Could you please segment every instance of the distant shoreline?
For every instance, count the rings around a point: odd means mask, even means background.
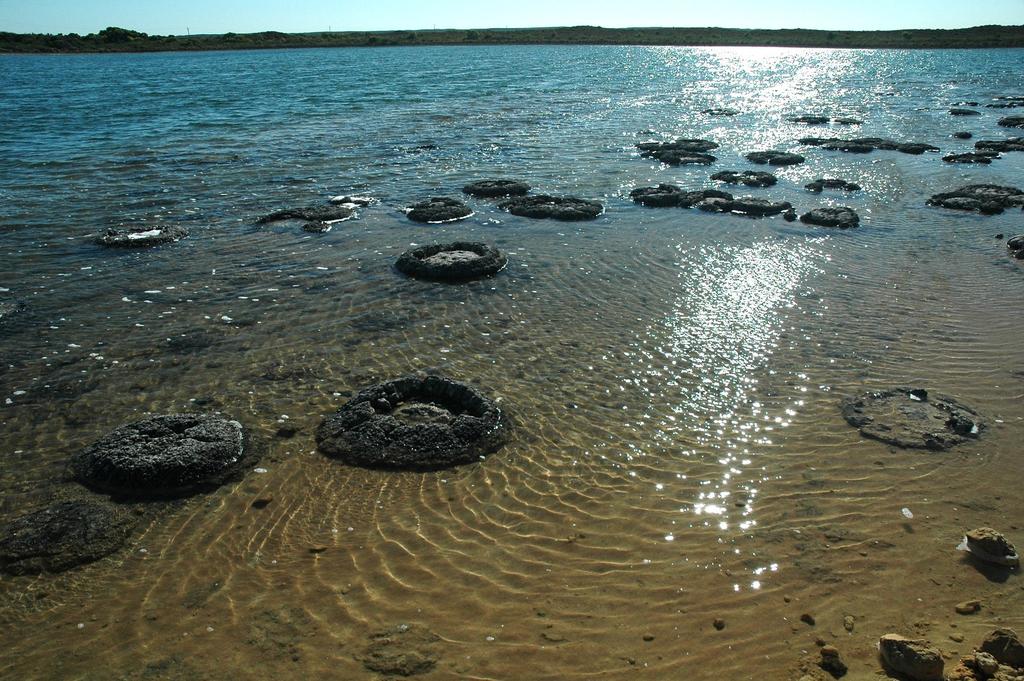
[[[102,53],[237,50],[284,48],[489,45],[608,45],[722,47],[779,47],[881,49],[963,49],[1024,47],[1024,26],[984,26],[961,29],[918,29],[887,31],[838,31],[791,29],[663,28],[609,28],[579,26],[548,28],[350,32],[284,33],[269,31],[259,33],[182,36],[157,36],[115,27],[84,36],[76,34],[21,34],[0,32],[0,53],[44,54],[49,53]]]

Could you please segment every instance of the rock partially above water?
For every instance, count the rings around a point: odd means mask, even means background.
[[[641,156],[654,158],[664,163],[672,165],[681,165],[694,164],[707,165],[714,162],[717,158],[704,152],[718,148],[718,144],[709,140],[680,138],[670,142],[646,142],[635,144]]]
[[[861,190],[861,186],[855,183],[849,182],[845,180],[836,178],[819,178],[805,185],[806,190],[816,193],[820,193],[825,189],[840,189],[846,191],[857,191]]]
[[[15,575],[32,574],[43,572],[61,572],[99,559],[121,549],[135,523],[130,515],[111,504],[95,501],[73,500],[60,502],[17,518],[0,531],[0,571]]]
[[[68,466],[76,480],[94,490],[132,498],[153,498],[182,496],[215,488],[236,475],[245,463],[245,440],[242,425],[217,415],[195,414],[172,414],[151,417],[119,428],[73,455]]]
[[[979,153],[950,154],[943,157],[943,162],[951,163],[990,164],[993,159],[999,157],[997,152],[983,152]]]
[[[992,528],[986,527],[980,527],[966,532],[962,542],[957,548],[966,551],[982,561],[1006,567],[1014,567],[1019,566],[1020,559],[1014,546],[1000,533]]]
[[[97,243],[104,246],[126,248],[146,248],[177,241],[190,235],[188,230],[182,227],[173,225],[149,229],[145,228],[119,229],[109,229],[97,238]]]
[[[843,399],[840,412],[849,424],[859,429],[863,436],[879,440],[899,447],[935,450],[943,450],[978,437],[984,427],[981,417],[973,410],[949,396],[931,393],[923,389],[902,387],[883,391],[872,391],[859,396]]]
[[[852,208],[846,207],[825,207],[815,209],[800,216],[800,221],[806,224],[810,224],[828,227],[837,227],[843,229],[855,227],[859,226],[859,216]]]
[[[408,250],[400,256],[395,265],[399,271],[411,277],[440,281],[455,282],[463,282],[495,274],[507,265],[507,257],[497,249],[486,244],[474,242],[452,242],[454,243],[426,245]]]
[[[298,220],[315,223],[344,221],[352,218],[355,212],[351,205],[338,203],[304,208],[283,209],[261,217],[257,220],[257,224],[267,224],[287,220]]]
[[[504,445],[506,425],[501,411],[496,404],[468,385],[438,375],[399,378],[362,390],[332,415],[323,420],[315,434],[320,452],[352,465],[391,470],[436,470],[475,462]]]
[[[407,216],[411,221],[434,224],[458,221],[473,216],[473,211],[467,205],[458,200],[445,197],[434,197],[427,200],[414,204],[407,209]]]
[[[775,150],[768,150],[748,153],[745,157],[753,163],[762,165],[766,164],[780,166],[799,164],[805,162],[805,157],[801,155],[793,153]]]
[[[635,203],[650,207],[673,207],[678,206],[683,191],[677,185],[669,184],[660,184],[655,187],[643,187],[635,189],[630,192],[630,196]]]
[[[886,634],[879,640],[879,651],[885,664],[893,671],[904,674],[914,681],[942,681],[944,662],[940,651],[929,645],[927,641],[909,639],[896,634]]]
[[[964,131],[953,132],[952,137],[959,139],[971,139],[973,136],[972,132]]]
[[[514,196],[521,196],[526,194],[530,191],[531,187],[528,183],[516,180],[500,179],[489,179],[475,182],[465,185],[462,190],[466,194],[480,197],[491,198]]]
[[[700,113],[713,116],[733,116],[740,113],[738,110],[725,107],[720,108],[711,108],[702,110]]]
[[[1024,644],[1013,629],[1005,628],[999,628],[990,633],[984,640],[979,648],[980,651],[991,655],[1000,663],[1017,668],[1024,668]]]
[[[826,116],[816,115],[802,115],[800,116],[790,117],[785,120],[791,122],[812,125],[817,125],[826,124],[829,122],[830,118]]]
[[[696,204],[700,210],[708,212],[715,212],[730,213],[755,217],[761,217],[783,213],[792,208],[790,202],[773,202],[765,199],[750,197],[741,197],[733,199],[710,197],[702,200]]]
[[[835,123],[843,125],[859,125],[863,123],[862,120],[850,117],[837,117],[832,119]]]
[[[979,150],[984,150],[1005,153],[1005,152],[1024,151],[1024,137],[1013,137],[1002,140],[980,140],[975,143],[975,148]]]
[[[733,171],[722,171],[712,175],[710,179],[725,182],[731,184],[742,184],[752,187],[768,187],[777,184],[777,177],[771,173],[760,171],[745,171],[741,172]]]
[[[1009,252],[1015,259],[1024,259],[1024,234],[1011,237],[1007,240],[1006,245]]]
[[[605,211],[602,203],[571,197],[563,197],[547,195],[536,195],[510,199],[499,204],[499,208],[505,210],[514,215],[540,219],[552,219],[566,221],[575,221],[595,219]]]
[[[959,116],[975,116],[980,115],[980,112],[972,109],[958,108],[951,108],[949,111],[950,115]]]
[[[1024,116],[1010,116],[1002,118],[998,121],[998,125],[1003,127],[1020,128],[1024,128]]]
[[[369,638],[369,642],[359,659],[367,670],[391,677],[396,676],[406,677],[427,673],[434,669],[439,659],[438,644],[440,637],[419,625],[402,624],[373,634]]]
[[[927,200],[927,204],[957,210],[974,211],[988,215],[1002,213],[1005,208],[1024,206],[1024,192],[1014,187],[986,184],[978,184],[965,186],[950,192],[941,193],[934,195]]]
[[[812,146],[818,146],[824,149],[856,153],[868,153],[876,149],[883,150],[893,150],[908,154],[919,155],[927,151],[939,151],[939,148],[929,144],[912,142],[902,143],[884,138],[870,137],[849,139],[806,137],[799,140],[801,144]]]

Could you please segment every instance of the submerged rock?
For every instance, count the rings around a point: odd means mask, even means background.
[[[879,652],[888,669],[905,675],[914,681],[942,681],[944,663],[941,652],[937,649],[929,645],[927,641],[909,639],[896,634],[884,634],[879,641]]]
[[[495,274],[507,265],[507,257],[497,249],[486,244],[473,242],[452,242],[454,243],[426,245],[408,250],[400,256],[395,265],[399,271],[411,277],[437,281],[462,282]]]
[[[981,152],[983,153],[973,153],[951,154],[944,156],[942,160],[948,163],[990,164],[993,158],[998,158],[998,153]]]
[[[516,180],[498,179],[489,179],[475,182],[465,185],[462,190],[464,193],[475,196],[489,198],[516,196],[525,195],[530,191],[531,187],[528,183]]]
[[[660,184],[655,187],[643,187],[635,189],[630,192],[630,196],[635,203],[650,207],[671,207],[678,206],[682,195],[682,190],[677,185],[669,184]]]
[[[402,624],[370,635],[368,644],[359,659],[367,670],[391,677],[396,676],[406,677],[427,673],[434,669],[439,659],[438,646],[440,639],[436,634],[418,625]]]
[[[847,673],[848,667],[842,659],[838,649],[830,645],[826,645],[820,649],[821,659],[818,666],[835,678],[840,678]]]
[[[1020,128],[1024,128],[1024,116],[1009,116],[1003,118],[998,121],[998,125],[1002,127]]]
[[[731,184],[742,184],[752,187],[768,187],[777,184],[777,177],[771,173],[760,171],[745,171],[741,172],[733,171],[722,171],[712,175],[710,179],[725,182]]]
[[[799,140],[801,144],[812,146],[818,146],[824,149],[856,153],[868,153],[876,149],[883,150],[893,150],[908,154],[919,155],[927,151],[939,151],[939,148],[929,144],[913,142],[903,143],[884,138],[870,137],[849,139],[806,137]]]
[[[144,248],[174,242],[189,236],[188,230],[182,227],[173,225],[154,228],[108,229],[96,239],[98,244],[109,247],[132,248]]]
[[[718,144],[709,140],[680,138],[670,142],[646,142],[635,144],[641,156],[654,158],[666,164],[675,165],[697,164],[706,165],[713,163],[717,158],[704,152],[718,148]]]
[[[505,419],[496,404],[468,385],[440,376],[430,375],[405,377],[363,389],[336,412],[322,421],[316,433],[317,447],[326,455],[355,466],[394,470],[437,470],[478,461],[504,444],[506,433]]]
[[[1019,566],[1020,560],[1015,547],[1000,533],[990,527],[981,527],[966,532],[961,543],[957,548],[966,551],[982,561],[1006,567],[1014,567]]]
[[[815,209],[800,216],[800,221],[806,224],[810,224],[828,227],[837,227],[843,229],[855,227],[859,226],[859,216],[852,208],[846,207],[825,207]]]
[[[951,397],[932,393],[920,388],[899,387],[884,391],[871,391],[859,396],[843,399],[840,412],[849,424],[859,429],[863,436],[904,448],[943,450],[978,437],[985,424],[976,412]]]
[[[571,197],[563,197],[547,195],[536,195],[510,199],[499,204],[499,208],[507,211],[514,215],[540,219],[552,219],[566,221],[574,221],[595,219],[605,211],[602,203]]]
[[[74,454],[70,459],[69,468],[75,479],[91,489],[120,496],[138,498],[156,498],[182,496],[216,488],[237,474],[246,462],[245,440],[242,425],[217,415],[197,414],[171,414],[152,417],[123,426]]]
[[[702,110],[700,113],[713,116],[733,116],[740,113],[738,110],[725,107],[719,108],[711,108]]]
[[[980,112],[972,109],[958,108],[951,108],[949,111],[950,115],[959,116],[975,116],[980,115]]]
[[[20,313],[24,312],[27,308],[26,304],[22,301],[16,300],[14,301],[0,301],[0,326],[2,326],[8,322],[14,317]]]
[[[753,152],[746,154],[746,158],[753,163],[764,165],[765,164],[780,166],[800,164],[805,161],[805,157],[801,155],[793,153],[775,150]]]
[[[1024,667],[1024,644],[1013,629],[1005,628],[999,628],[990,633],[984,640],[978,649],[982,652],[989,654],[1002,664],[1017,668]]]
[[[845,180],[836,178],[819,178],[805,185],[806,190],[816,193],[820,193],[825,189],[840,189],[846,191],[857,191],[861,190],[861,186],[855,183],[849,182]]]
[[[304,208],[286,209],[280,210],[261,217],[257,220],[257,224],[267,224],[287,220],[299,220],[312,223],[335,222],[347,220],[353,217],[355,212],[352,206],[338,203]]]
[[[1005,208],[1024,206],[1024,192],[1014,187],[986,184],[978,184],[965,186],[950,192],[940,193],[932,196],[927,200],[927,204],[957,210],[974,211],[988,215],[1002,213]]]
[[[407,209],[407,217],[413,221],[425,223],[443,223],[461,220],[474,215],[473,211],[464,203],[455,199],[444,197],[434,197],[427,200],[414,204]]]
[[[817,125],[826,124],[829,122],[830,118],[826,116],[816,115],[802,115],[800,116],[790,117],[786,119],[790,122],[812,125]]]
[[[1006,245],[1009,252],[1015,259],[1024,259],[1024,234],[1011,237],[1007,240]]]
[[[699,209],[708,212],[716,212],[731,213],[755,217],[762,217],[782,213],[792,208],[790,202],[774,202],[765,199],[750,197],[743,197],[732,199],[713,197],[701,200],[697,205]]]
[[[1002,140],[980,140],[975,143],[975,148],[978,150],[998,152],[1001,153],[1018,151],[1024,151],[1024,137],[1013,137]]]
[[[850,117],[838,117],[832,119],[834,123],[845,125],[859,125],[863,123],[862,120]]]
[[[61,572],[99,559],[121,549],[130,534],[134,521],[129,514],[111,504],[84,500],[63,501],[19,517],[0,530],[0,571],[13,575],[36,574],[42,572]]]

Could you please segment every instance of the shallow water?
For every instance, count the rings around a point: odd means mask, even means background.
[[[995,108],[965,120],[947,114],[952,102],[1024,94],[1020,51],[861,51],[602,47],[478,47],[0,58],[0,298],[28,305],[2,329],[0,520],[34,509],[64,488],[63,465],[73,450],[148,412],[219,409],[253,429],[264,450],[259,467],[238,484],[148,513],[125,551],[69,574],[0,580],[0,676],[26,679],[223,678],[244,668],[247,678],[374,678],[359,659],[372,631],[411,621],[441,636],[435,679],[795,678],[819,636],[840,648],[855,678],[876,674],[874,640],[888,631],[927,636],[949,652],[966,653],[996,623],[1024,629],[1024,589],[1019,578],[979,570],[953,549],[968,526],[992,525],[1024,544],[1021,301],[1024,273],[993,234],[1022,232],[1019,211],[986,218],[926,207],[927,195],[977,181],[1024,186],[1024,155],[1010,153],[988,166],[945,165],[936,154],[841,154],[797,145],[803,136],[881,136],[967,151],[976,140],[1008,137]],[[478,465],[427,475],[350,469],[316,453],[312,434],[319,420],[364,385],[427,368],[470,382],[500,400],[515,424],[510,444]],[[850,205],[861,214],[861,227],[845,232],[686,210],[640,208],[628,199],[631,188],[667,181],[698,189],[715,171],[748,169],[743,153],[775,147],[806,153],[807,164],[778,169],[777,187],[727,191],[792,201],[799,212],[821,205]],[[896,450],[861,437],[838,415],[841,396],[906,383],[958,396],[991,424],[979,441],[942,453]],[[492,175],[527,179],[537,191],[602,200],[608,211],[592,223],[559,223],[511,217],[486,200],[467,199],[476,215],[453,224],[419,225],[405,219],[402,207]],[[455,287],[403,279],[390,266],[409,245],[458,239],[490,241],[509,253],[509,267],[492,279]],[[293,224],[256,227],[256,216],[346,193],[370,194],[380,201],[325,234],[309,235]],[[634,142],[679,136],[711,138],[721,144],[712,167],[671,168],[636,156]],[[106,251],[91,242],[105,227],[187,226],[191,238],[146,252]],[[862,126],[802,126],[783,119],[803,112],[855,116]],[[842,177],[864,186],[863,192],[810,194],[802,185],[817,177]],[[983,600],[982,612],[963,618],[952,606],[971,597]],[[698,114],[713,105],[742,111],[729,119]],[[292,440],[274,436],[285,421],[299,429]],[[966,128],[975,141],[948,138]]]

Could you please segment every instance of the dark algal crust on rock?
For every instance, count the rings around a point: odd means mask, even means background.
[[[1024,128],[1024,116],[1010,116],[1002,118],[998,121],[998,125],[1002,127],[1020,128]]]
[[[471,387],[441,376],[431,375],[400,378],[362,390],[332,415],[323,420],[315,435],[320,452],[351,465],[388,470],[437,470],[478,461],[504,444],[506,433],[504,417],[496,404]]]
[[[741,197],[736,199],[707,198],[698,203],[697,207],[702,211],[711,212],[733,213],[753,217],[761,217],[779,214],[788,211],[793,207],[787,202],[773,202],[765,199],[749,197]]]
[[[862,120],[850,117],[838,117],[832,119],[834,123],[845,125],[859,125],[863,123]]]
[[[1004,153],[1016,151],[1024,151],[1024,137],[1014,137],[1001,140],[980,140],[975,143],[975,149],[989,151]]]
[[[843,229],[857,227],[859,224],[859,216],[854,210],[848,207],[826,207],[812,210],[800,216],[800,221],[806,224],[810,224],[828,227],[835,227]]]
[[[407,209],[407,217],[413,221],[425,223],[441,223],[457,221],[472,216],[473,212],[467,205],[458,200],[445,197],[435,197],[412,205]]]
[[[980,112],[972,109],[956,108],[952,108],[948,111],[950,115],[959,116],[975,116],[980,115]]]
[[[953,132],[952,137],[959,139],[971,139],[973,136],[972,132],[964,131]]]
[[[846,191],[857,191],[861,190],[861,186],[855,183],[849,182],[845,180],[836,178],[819,178],[805,185],[806,190],[816,193],[820,193],[825,189],[838,189]]]
[[[475,196],[489,198],[497,197],[520,196],[527,194],[530,191],[531,187],[528,183],[516,180],[498,179],[489,179],[475,182],[465,185],[462,190],[464,193]]]
[[[188,230],[179,226],[166,226],[149,229],[143,228],[134,228],[125,230],[115,229],[107,229],[97,240],[98,244],[109,247],[130,248],[142,248],[155,246],[180,240],[188,236]]]
[[[427,245],[408,250],[399,257],[395,264],[397,270],[411,277],[439,281],[458,282],[467,281],[495,274],[507,265],[507,257],[496,248],[483,243],[471,242],[454,242],[446,244]]]
[[[929,144],[912,142],[902,143],[890,139],[871,137],[850,139],[807,137],[799,139],[799,143],[811,146],[818,146],[824,149],[852,153],[868,153],[876,149],[883,150],[893,150],[908,154],[919,155],[927,151],[939,151],[939,148]]]
[[[706,115],[717,116],[732,116],[737,115],[741,112],[735,109],[724,107],[712,108],[702,110],[701,113]]]
[[[943,157],[943,161],[949,163],[974,164],[990,164],[993,158],[999,158],[998,152],[982,152],[980,153],[972,153],[950,154]]]
[[[842,415],[849,424],[859,429],[862,435],[904,448],[943,450],[978,437],[984,426],[982,419],[975,411],[946,395],[930,393],[924,389],[901,387],[885,391],[872,391],[859,396],[844,399],[841,404]]]
[[[99,559],[120,549],[128,537],[134,524],[132,517],[111,504],[88,500],[73,500],[59,502],[15,519],[0,531],[0,571],[14,575],[37,574],[43,572],[61,572]]]
[[[1006,245],[1010,255],[1017,259],[1024,259],[1024,234],[1018,235],[1012,237],[1007,240]]]
[[[630,192],[630,196],[633,201],[639,204],[650,207],[673,207],[678,206],[682,195],[682,191],[677,185],[667,184],[660,184],[655,187],[643,187],[635,189]]]
[[[700,204],[706,200],[725,200],[730,201],[734,198],[732,194],[723,191],[712,189],[706,189],[704,190],[699,190],[683,192],[679,199],[678,206],[684,208],[691,208]]]
[[[74,478],[91,489],[127,498],[161,498],[182,496],[216,488],[236,475],[247,462],[245,437],[241,424],[217,415],[197,414],[172,414],[155,416],[123,426],[71,456],[69,467]]]
[[[499,204],[499,208],[505,210],[514,215],[539,219],[552,219],[566,221],[574,221],[595,219],[605,211],[602,203],[571,197],[561,197],[546,195],[536,195],[510,199]]]
[[[746,154],[746,158],[753,163],[764,165],[765,164],[774,165],[778,166],[799,164],[805,162],[805,157],[801,155],[793,153],[774,150],[754,152]]]
[[[988,215],[1002,213],[1005,208],[1024,206],[1024,192],[1017,188],[1005,186],[985,184],[978,184],[965,186],[951,192],[940,193],[932,196],[927,200],[927,204],[956,210],[973,211]]]
[[[702,153],[719,147],[718,143],[709,140],[680,138],[670,142],[644,142],[636,144],[641,156],[654,158],[664,163],[672,165],[680,165],[695,164],[708,165],[717,160],[714,156]]]
[[[328,205],[291,209],[284,209],[261,217],[257,220],[257,224],[267,224],[287,220],[300,220],[313,223],[342,221],[349,219],[354,215],[354,211],[349,205],[341,204],[328,204]]]
[[[787,118],[788,122],[799,123],[809,125],[820,125],[829,123],[830,118],[826,116],[814,115],[801,115]]]
[[[777,177],[771,173],[760,171],[745,171],[741,172],[733,171],[722,171],[712,175],[710,179],[725,182],[731,184],[742,184],[752,187],[768,187],[777,184]]]

